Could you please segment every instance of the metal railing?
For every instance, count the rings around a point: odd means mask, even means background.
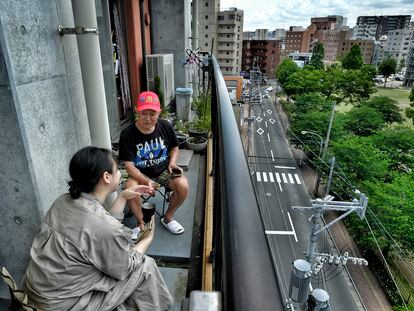
[[[211,93],[213,146],[214,206],[213,247],[214,290],[222,292],[224,310],[283,310],[283,303],[264,228],[249,171],[235,117],[226,86],[220,69],[216,60],[213,56],[209,72],[211,80]]]

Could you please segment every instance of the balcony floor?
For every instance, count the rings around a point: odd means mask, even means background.
[[[174,306],[169,310],[180,310],[181,306],[181,302],[184,298],[189,296],[189,292],[194,289],[200,289],[201,272],[200,259],[202,248],[202,240],[200,236],[204,206],[205,188],[205,155],[194,154],[190,160],[188,166],[188,170],[183,171],[188,180],[190,191],[185,202],[177,211],[174,218],[185,228],[185,232],[180,235],[171,234],[160,222],[160,218],[157,214],[155,215],[156,225],[155,237],[151,245],[147,251],[147,254],[157,260],[160,270],[173,297],[175,302]],[[162,212],[162,207],[163,199],[159,193],[155,197],[148,200],[156,205],[157,211]],[[180,149],[179,165],[186,169],[184,162],[190,157],[188,151]],[[123,220],[125,225],[131,228],[137,225],[134,217],[127,217]]]

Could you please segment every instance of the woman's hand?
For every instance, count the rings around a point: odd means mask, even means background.
[[[125,200],[129,200],[134,198],[143,194],[147,194],[151,195],[153,192],[153,188],[149,186],[145,185],[134,185],[136,186],[132,186],[122,191],[120,194]]]

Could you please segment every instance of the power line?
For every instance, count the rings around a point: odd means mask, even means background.
[[[366,218],[365,219],[365,220],[367,224],[372,236],[373,236],[375,243],[382,258],[388,272],[388,273],[394,284],[397,289],[399,295],[407,311],[408,309],[408,308],[402,295],[400,289],[398,285],[394,279],[390,268],[382,252],[378,242],[370,225]]]

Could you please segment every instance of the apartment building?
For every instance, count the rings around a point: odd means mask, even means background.
[[[212,47],[213,47],[212,53],[217,56],[217,26],[218,16],[220,9],[220,0],[198,0],[198,40],[201,51],[211,51]],[[212,45],[214,39],[214,47]]]
[[[280,40],[243,40],[242,59],[242,71],[249,71],[251,68],[255,59],[256,59],[259,67],[264,76],[270,77],[274,77],[275,73],[275,69],[276,65],[280,63]]]
[[[385,57],[389,56],[395,59],[399,63],[401,59],[406,59],[406,58],[411,47],[414,47],[414,29],[400,29],[394,30],[388,32],[387,38],[384,51],[384,55]]]
[[[357,45],[360,47],[362,54],[364,63],[367,64],[371,64],[374,52],[374,48],[375,40],[371,39],[364,40],[358,39],[345,39],[340,42],[338,50],[338,57],[339,57],[349,52],[351,48],[353,45]]]
[[[411,47],[407,55],[406,64],[406,72],[404,82],[404,86],[408,87],[412,87],[414,84],[414,47]]]
[[[310,28],[306,29],[302,27],[291,26],[286,33],[285,53],[286,55],[292,52],[310,52],[311,35],[314,33],[314,29]]]
[[[387,36],[381,36],[381,38],[377,41],[375,41],[373,55],[371,63],[372,65],[376,66],[381,62],[383,61],[385,53],[385,49],[387,42]]]
[[[375,39],[377,29],[377,25],[373,25],[363,24],[361,25],[357,25],[353,28],[352,37],[354,39]]]
[[[375,25],[376,27],[375,39],[378,41],[381,36],[386,35],[390,31],[398,29],[404,29],[409,27],[410,23],[411,15],[387,15],[383,16],[359,16],[357,19],[357,25]]]
[[[243,31],[243,11],[236,8],[231,8],[227,10],[219,12],[218,16],[217,31],[217,59],[223,74],[224,75],[233,75],[231,76],[239,75],[241,70],[242,51]]]

